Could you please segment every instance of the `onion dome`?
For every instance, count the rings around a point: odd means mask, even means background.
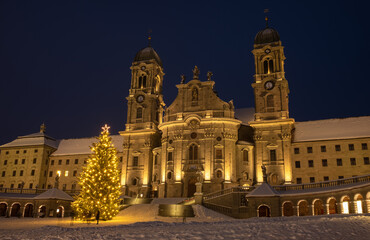
[[[150,46],[149,46],[140,50],[136,55],[134,59],[134,61],[140,61],[155,60],[162,68],[162,62],[159,56],[154,49]]]
[[[255,38],[254,43],[255,44],[265,44],[269,43],[276,42],[280,41],[280,38],[278,32],[274,29],[268,26],[268,18],[266,17],[266,28],[258,32]]]

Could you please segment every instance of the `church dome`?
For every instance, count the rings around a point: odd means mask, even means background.
[[[141,49],[136,55],[134,59],[134,61],[141,61],[152,60],[156,60],[156,61],[162,68],[162,62],[159,56],[156,52],[152,47],[148,46],[148,47]]]
[[[266,28],[257,33],[257,34],[254,41],[255,44],[263,44],[275,42],[280,41],[280,38],[278,33],[275,29],[268,27],[266,27]]]

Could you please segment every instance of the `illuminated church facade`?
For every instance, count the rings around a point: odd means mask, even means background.
[[[208,193],[236,186],[248,186],[263,183],[261,166],[265,165],[270,185],[295,184],[335,180],[341,178],[370,174],[369,152],[370,138],[370,117],[360,117],[302,122],[297,122],[289,116],[289,85],[285,77],[284,64],[285,57],[280,37],[276,30],[266,27],[256,35],[252,52],[255,60],[255,73],[252,85],[255,98],[255,107],[247,109],[235,109],[233,102],[220,99],[215,92],[211,72],[207,73],[206,79],[202,79],[196,66],[193,70],[193,78],[186,81],[185,76],[177,86],[178,92],[176,99],[168,106],[164,103],[162,89],[164,82],[164,69],[160,57],[150,45],[137,53],[131,67],[131,85],[127,99],[127,122],[124,130],[112,137],[120,158],[121,182],[123,193],[130,196],[138,195],[158,197],[192,197],[196,190],[196,183],[202,179],[203,192]],[[37,134],[24,136],[1,146],[0,161],[0,187],[19,187],[20,181],[27,187],[52,188],[56,173],[60,176],[60,185],[65,189],[78,189],[77,178],[82,169],[89,154],[89,147],[95,139],[70,139],[57,141],[41,132]],[[24,158],[27,165],[23,166],[25,176],[20,176],[22,152],[26,154]],[[27,141],[23,139],[37,138],[41,141]],[[30,169],[34,169],[33,175],[28,177]]]

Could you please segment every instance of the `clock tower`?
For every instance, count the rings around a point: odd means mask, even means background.
[[[292,173],[290,156],[291,134],[294,124],[294,119],[289,118],[288,97],[289,91],[288,82],[285,78],[284,65],[285,58],[281,41],[278,32],[269,26],[266,17],[266,27],[258,33],[255,38],[253,53],[255,61],[255,72],[253,86],[255,98],[255,119],[249,124],[254,128],[255,132],[254,136],[256,147],[256,182],[261,183],[263,179],[261,167],[262,165],[266,166],[269,183],[273,185],[291,183]]]
[[[151,187],[150,187],[152,170],[153,148],[160,146],[160,132],[157,127],[162,121],[164,104],[162,92],[163,76],[164,76],[162,62],[155,50],[151,47],[149,41],[149,46],[140,50],[136,55],[132,64],[131,69],[132,74],[131,79],[131,86],[127,100],[127,121],[125,131],[119,132],[123,137],[123,149],[122,173],[121,184],[124,189],[124,193],[134,196],[143,194],[144,198],[150,195]]]

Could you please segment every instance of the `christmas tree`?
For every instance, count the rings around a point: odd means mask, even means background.
[[[93,153],[88,158],[87,165],[79,178],[79,184],[81,187],[81,191],[76,200],[71,204],[79,219],[86,219],[95,216],[99,210],[100,214],[100,219],[109,220],[119,213],[119,198],[121,194],[117,156],[116,155],[117,151],[113,145],[111,137],[109,137],[109,128],[106,124],[102,129],[101,135],[96,139],[100,140],[92,145],[91,149]]]

